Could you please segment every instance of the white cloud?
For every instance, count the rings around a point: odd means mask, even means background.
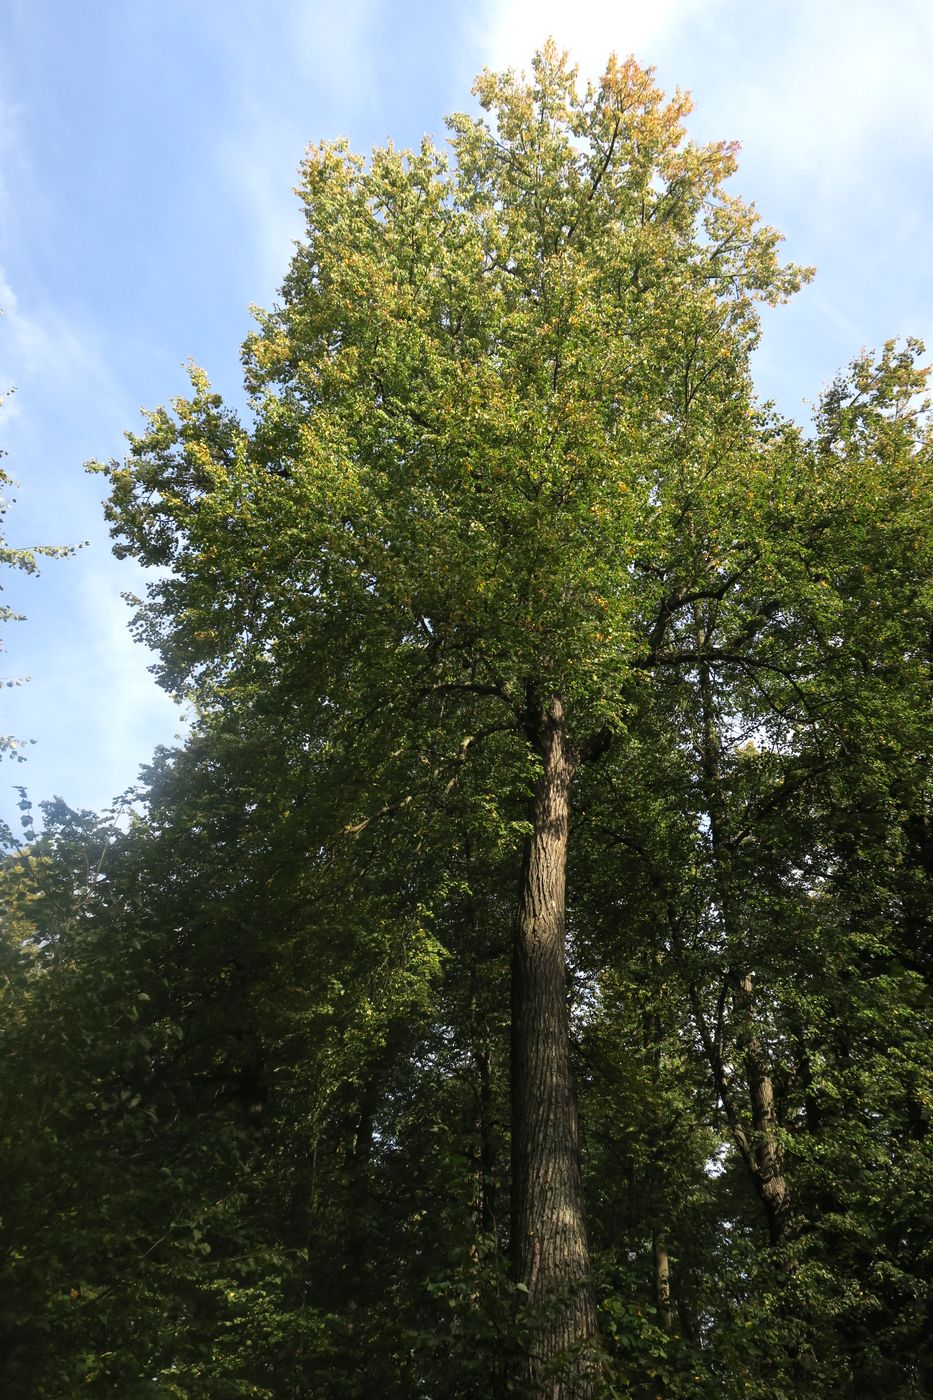
[[[580,0],[572,5],[563,0],[504,0],[486,5],[482,20],[486,33],[484,48],[489,54],[488,66],[527,68],[532,53],[550,35],[560,47],[568,49],[574,62],[580,65],[582,77],[599,78],[612,51],[622,58],[632,52],[643,62],[650,62],[649,49],[677,26],[709,5],[709,0]]]
[[[610,52],[635,54],[641,64],[661,64],[663,81],[693,87],[702,113],[730,113],[731,128],[718,134],[752,144],[774,164],[824,187],[885,171],[870,171],[871,160],[897,159],[912,146],[924,161],[933,142],[933,7],[928,0],[900,0],[895,6],[880,0],[763,0],[751,6],[746,0],[588,0],[568,5],[565,0],[488,0],[480,12],[480,46],[491,67],[527,67],[531,54],[550,33],[589,77],[599,76]]]
[[[11,456],[4,464],[17,480],[16,503],[3,524],[13,544],[73,543],[91,538],[92,546],[66,561],[45,561],[39,578],[5,570],[0,583],[6,601],[28,618],[26,625],[6,628],[9,651],[2,674],[32,677],[28,686],[4,691],[0,729],[36,743],[24,749],[29,761],[22,767],[0,769],[0,806],[7,811],[11,783],[27,783],[34,798],[45,798],[57,792],[78,806],[102,807],[134,778],[139,763],[179,728],[178,713],[147,672],[147,653],[128,635],[129,614],[119,592],[131,584],[131,569],[112,561],[98,503],[100,488],[80,471],[81,458],[103,443],[119,442],[118,431],[132,416],[114,367],[108,364],[94,331],[43,305],[25,305],[0,269],[0,385],[16,384],[19,392],[5,404],[0,426]]]

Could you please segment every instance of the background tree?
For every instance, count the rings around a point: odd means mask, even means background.
[[[633,997],[642,1005],[652,986],[672,982],[689,1013],[659,1038],[655,1055],[674,1053],[678,1031],[708,1063],[710,1127],[725,1133],[724,1177],[744,1177],[759,1203],[760,1225],[742,1208],[752,1253],[737,1261],[742,1273],[742,1311],[755,1310],[760,1328],[752,1367],[737,1353],[746,1382],[767,1395],[809,1393],[828,1383],[844,1394],[881,1386],[901,1394],[923,1393],[924,1348],[894,1341],[925,1309],[911,1269],[889,1259],[889,1245],[868,1226],[864,1192],[887,1196],[880,1179],[895,1180],[898,1198],[926,1175],[926,1110],[909,1107],[905,1081],[929,1085],[930,1061],[918,1038],[926,1035],[929,986],[918,962],[926,935],[914,920],[919,873],[915,840],[923,821],[906,818],[895,795],[911,790],[914,809],[928,771],[929,501],[930,442],[916,346],[891,346],[875,360],[864,358],[828,392],[818,418],[818,435],[800,459],[794,489],[779,501],[786,519],[765,577],[776,601],[759,609],[757,647],[740,659],[724,641],[737,624],[727,599],[710,601],[694,624],[711,650],[733,655],[733,667],[717,674],[702,661],[673,675],[654,695],[660,716],[642,731],[651,748],[647,764],[630,751],[627,772],[594,792],[587,805],[584,872],[600,874],[584,918],[594,959],[613,936],[617,970],[637,957],[614,930],[635,928],[642,963]],[[717,1347],[731,1334],[715,1301]],[[877,567],[886,577],[878,592],[868,583]],[[725,1227],[736,1234],[735,1200]],[[907,913],[911,951],[901,942]]]

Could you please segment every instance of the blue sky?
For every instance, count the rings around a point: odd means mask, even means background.
[[[113,560],[100,509],[101,481],[83,474],[84,460],[122,455],[122,433],[139,425],[139,407],[160,404],[186,388],[184,361],[192,356],[231,400],[239,397],[239,346],[250,325],[248,306],[272,303],[301,224],[292,188],[305,145],[344,133],[361,150],[390,137],[399,145],[417,144],[425,130],[443,140],[443,114],[469,105],[471,79],[482,66],[523,65],[549,32],[594,77],[612,50],[656,66],[663,86],[690,88],[697,103],[691,130],[698,139],[739,139],[744,149],[734,187],[785,233],[787,256],[818,267],[817,279],[790,306],[769,314],[756,368],[760,390],[797,418],[851,356],[894,335],[917,334],[933,345],[933,273],[928,249],[933,199],[933,4],[922,0],[620,0],[611,3],[499,0],[440,5],[402,0],[269,0],[263,5],[234,0],[6,0],[0,68],[0,384],[17,386],[0,417],[6,467],[19,484],[6,528],[13,545],[89,542],[72,560],[46,563],[39,578],[6,574],[3,599],[29,617],[6,626],[0,676],[31,676],[28,686],[0,689],[0,732],[35,740],[24,764],[0,763],[0,817],[15,818],[16,784],[26,784],[35,801],[58,793],[73,805],[100,809],[131,783],[157,743],[173,742],[183,717],[148,675],[149,656],[130,639],[121,592],[142,587],[134,565]]]

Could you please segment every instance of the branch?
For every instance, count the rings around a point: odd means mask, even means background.
[[[749,571],[758,560],[760,556],[758,551],[754,551],[742,565],[714,588],[710,587],[691,590],[677,589],[662,600],[657,619],[651,632],[649,644],[653,653],[657,651],[663,641],[668,625],[675,612],[695,602],[707,600],[721,601],[729,590]]]
[[[735,652],[720,648],[700,648],[684,651],[668,651],[651,653],[635,660],[633,664],[640,668],[649,668],[653,666],[680,666],[695,667],[701,665],[735,665],[748,669],[760,669],[778,674],[790,682],[795,684],[796,678],[794,671],[786,667],[739,652]]]
[[[512,698],[500,683],[486,684],[474,682],[448,682],[419,688],[417,694],[419,698],[423,699],[432,695],[445,694],[471,694],[499,699],[514,710],[514,703]]]
[[[795,782],[787,783],[782,779],[779,785],[774,788],[768,798],[761,802],[755,810],[749,814],[745,825],[726,841],[726,845],[736,847],[750,836],[755,826],[772,811],[783,806],[813,779],[829,771],[833,766],[835,760],[831,758],[807,770]]]
[[[516,733],[516,727],[513,723],[488,726],[474,734],[464,736],[460,743],[456,757],[452,761],[458,768],[466,763],[469,752],[474,746],[496,733]],[[443,791],[443,795],[447,796],[457,783],[458,777],[456,771],[450,778]]]
[[[751,1173],[757,1173],[756,1161],[731,1091],[731,1083],[723,1060],[722,1047],[726,986],[725,981],[721,984],[717,1005],[715,1034],[711,1033],[697,985],[686,973],[683,944],[670,909],[668,909],[668,923],[672,947],[679,965],[695,1023],[713,1078],[715,1090],[723,1107],[732,1137]]]
[[[373,823],[383,817],[408,806],[413,800],[415,794],[408,794],[403,798],[394,802],[386,804],[377,811],[358,823],[348,825],[343,828],[343,835],[358,835]]]
[[[597,732],[587,737],[579,747],[579,762],[584,763],[592,761],[602,756],[610,747],[614,738],[614,734],[608,722]]]
[[[611,162],[621,126],[622,119],[620,114],[616,119],[613,132],[602,165],[593,177],[587,196],[568,230],[565,242],[569,243],[578,224],[583,211],[594,199]]]

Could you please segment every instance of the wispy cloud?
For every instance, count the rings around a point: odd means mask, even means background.
[[[42,386],[43,395],[64,394],[69,398],[91,397],[98,412],[108,409],[125,417],[129,411],[129,405],[94,329],[86,324],[78,325],[62,312],[43,304],[26,307],[9,281],[4,269],[0,266],[0,310],[4,314],[0,326],[0,382],[17,386],[30,382]]]
[[[807,182],[811,197],[838,196],[856,184],[864,185],[868,197],[911,152],[926,165],[933,137],[933,8],[924,0],[904,0],[896,7],[880,6],[876,0],[826,0],[819,5],[792,4],[781,7],[780,17],[768,6],[767,44],[755,44],[754,22],[737,36],[746,56],[733,65],[729,81],[705,96],[714,107],[729,105],[742,117],[742,140],[773,166]]]
[[[328,0],[319,0],[316,4],[299,3],[290,5],[286,21],[293,41],[292,56],[300,78],[327,99],[330,106],[358,115],[372,101],[378,85],[380,55],[373,42],[374,23],[378,8],[376,0],[346,0],[337,7]]]
[[[268,51],[260,31],[267,17],[258,10],[252,23],[230,25],[225,6],[215,16],[216,41],[224,46],[229,88],[236,96],[230,129],[225,132],[215,153],[219,170],[237,205],[245,254],[250,260],[258,299],[268,299],[281,282],[291,256],[292,242],[302,231],[301,209],[293,192],[306,146],[314,136],[341,134],[375,109],[379,80],[379,56],[374,38],[377,0],[347,0],[339,6],[290,0],[277,8],[277,24],[281,32],[281,66],[272,84],[267,71]]]
[[[75,805],[101,807],[129,782],[155,742],[169,738],[179,727],[177,711],[148,675],[146,650],[132,641],[120,589],[132,586],[131,569],[113,562],[98,502],[100,487],[81,472],[81,458],[109,442],[118,451],[119,429],[135,416],[91,326],[78,326],[46,306],[27,307],[0,271],[0,385],[15,384],[19,392],[6,402],[0,422],[11,474],[18,479],[16,503],[3,523],[10,540],[18,545],[92,543],[71,560],[44,562],[40,578],[6,570],[0,583],[5,601],[28,620],[4,629],[8,652],[2,674],[31,678],[21,689],[3,689],[0,729],[27,742],[25,765],[0,767],[0,808],[9,809],[12,784],[26,783],[36,800],[58,793]]]
[[[51,565],[18,596],[30,612],[30,622],[10,633],[12,663],[31,673],[31,682],[17,690],[3,690],[0,728],[36,742],[26,747],[27,762],[20,768],[0,767],[0,799],[5,807],[9,784],[25,783],[36,800],[58,794],[73,805],[102,808],[134,781],[140,764],[148,759],[155,743],[168,741],[185,726],[184,715],[147,672],[147,650],[134,641],[129,630],[130,613],[106,556],[98,555]],[[120,583],[141,588],[137,570],[125,565]],[[64,584],[65,574],[72,581],[70,590]]]
[[[113,570],[96,566],[82,572],[78,605],[88,630],[93,629],[93,645],[89,655],[78,659],[86,694],[98,696],[97,702],[73,722],[75,741],[92,738],[100,770],[95,804],[108,800],[135,777],[139,764],[150,757],[154,734],[166,736],[184,730],[186,718],[175,702],[155,684],[146,667],[150,654],[130,634],[131,607],[115,592]],[[144,584],[141,569],[125,568],[124,586],[142,591]]]
[[[242,132],[224,138],[216,156],[220,173],[237,212],[244,282],[250,287],[250,300],[265,303],[274,295],[286,271],[291,257],[293,240],[300,235],[302,226],[300,206],[292,190],[297,181],[302,148],[294,131],[257,109],[254,121],[245,122]]]

